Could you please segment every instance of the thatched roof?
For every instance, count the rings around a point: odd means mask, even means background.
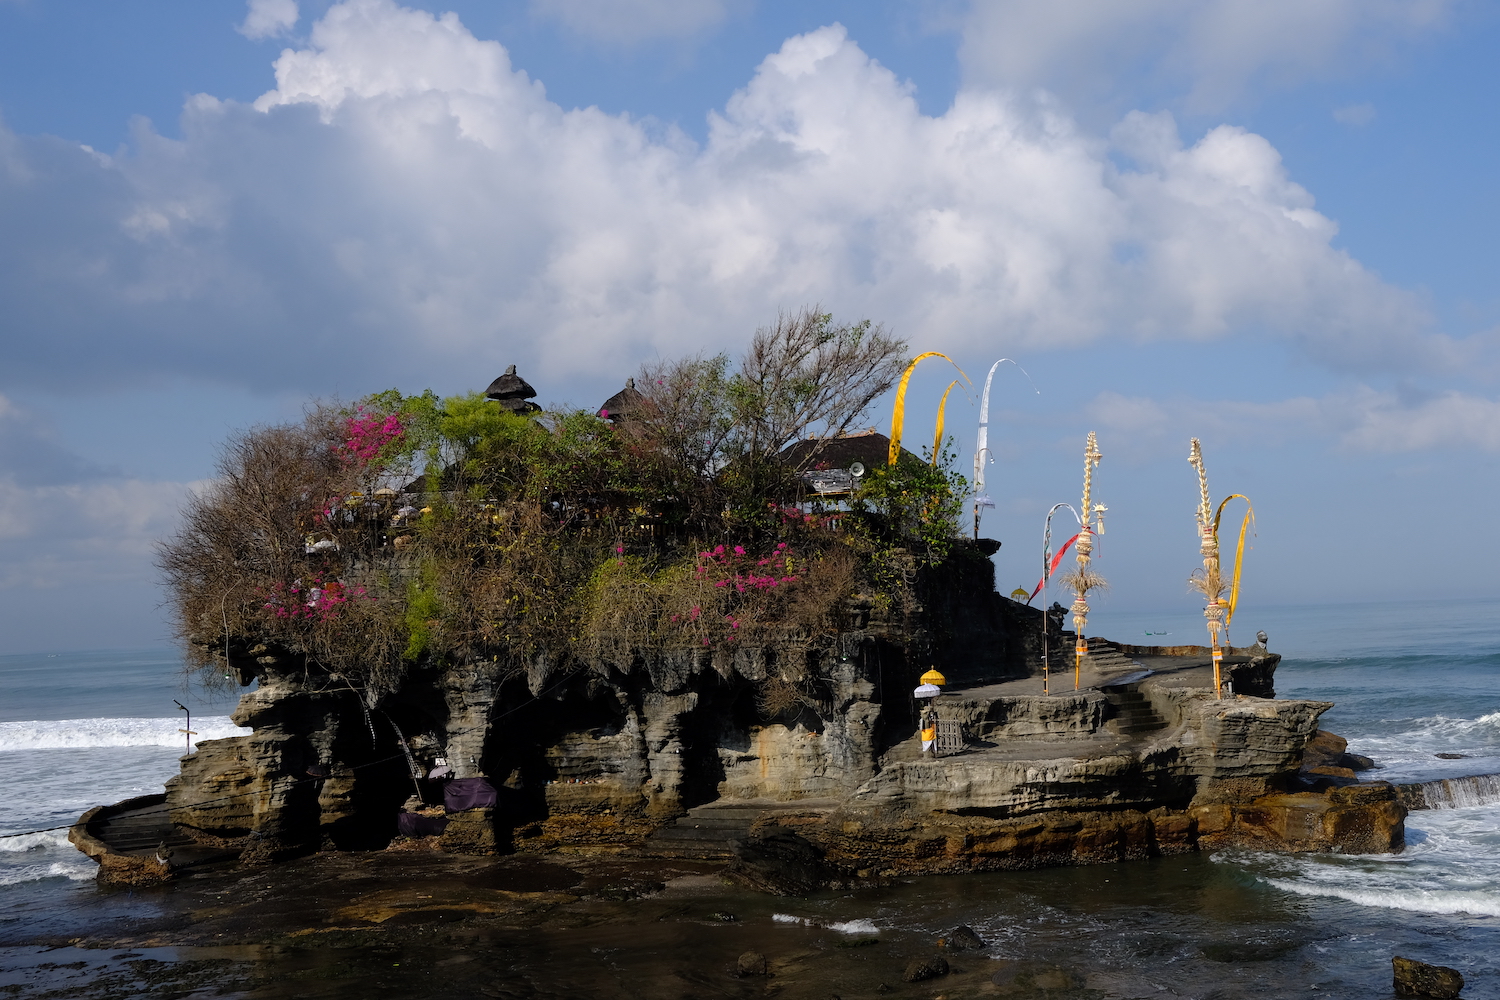
[[[535,389],[516,373],[515,365],[511,365],[506,368],[505,372],[491,383],[485,393],[488,398],[498,400],[526,400],[538,395]]]
[[[532,413],[541,412],[541,407],[527,400],[519,398],[500,398],[494,400],[500,407],[518,415],[526,415]]]
[[[862,434],[848,435],[821,440],[810,438],[791,444],[778,455],[779,459],[792,467],[807,487],[817,494],[832,495],[846,494],[852,491],[858,478],[851,473],[851,468],[857,461],[867,472],[883,466],[888,462],[890,441],[889,437],[872,430]],[[917,456],[903,448],[900,454],[913,458]]]
[[[855,461],[870,469],[885,465],[888,460],[890,439],[885,435],[872,430],[865,433],[835,437],[820,441],[812,438],[799,441],[789,446],[780,453],[779,458],[800,473],[820,469],[848,469]],[[916,458],[914,454],[903,448],[901,453]]]
[[[623,389],[607,399],[597,412],[598,416],[611,421],[620,422],[631,419],[637,415],[643,407],[649,405],[647,397],[635,388],[634,378],[630,378]]]

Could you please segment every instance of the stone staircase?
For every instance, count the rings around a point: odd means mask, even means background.
[[[1088,656],[1085,666],[1101,678],[1097,686],[1112,706],[1111,717],[1105,724],[1120,735],[1132,735],[1164,729],[1168,723],[1139,691],[1139,683],[1149,673],[1136,661],[1123,654],[1114,643],[1099,637],[1087,637]],[[1070,654],[1076,639],[1076,632],[1063,631],[1063,646]]]
[[[1117,672],[1129,672],[1141,669],[1138,663],[1121,653],[1114,643],[1099,637],[1087,637],[1088,658],[1084,664],[1097,673],[1106,675]],[[1076,633],[1072,631],[1063,631],[1061,649],[1071,668],[1073,651],[1076,640]]]
[[[756,820],[769,813],[788,812],[829,811],[836,805],[833,800],[809,800],[787,801],[723,800],[695,807],[682,816],[659,829],[646,839],[642,849],[646,854],[663,857],[721,860],[732,859],[732,842],[745,838]]]
[[[1100,690],[1112,705],[1111,718],[1104,724],[1121,735],[1133,735],[1156,731],[1166,727],[1166,721],[1139,690],[1139,680],[1120,684],[1101,686]]]
[[[194,846],[193,842],[170,823],[166,806],[162,804],[135,809],[116,814],[99,823],[93,833],[118,853],[144,857],[155,853],[163,841],[173,851]]]

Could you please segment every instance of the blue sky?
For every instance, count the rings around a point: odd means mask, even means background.
[[[996,379],[988,533],[1006,542],[996,562],[1002,591],[1035,579],[1042,511],[1077,496],[1083,436],[1097,429],[1105,456],[1096,489],[1112,510],[1097,565],[1114,587],[1100,602],[1123,611],[1191,606],[1183,581],[1195,563],[1188,436],[1203,437],[1213,491],[1250,493],[1260,516],[1241,615],[1253,631],[1256,605],[1495,595],[1487,517],[1500,444],[1497,141],[1499,14],[1463,0],[1077,0],[879,0],[799,4],[730,0],[557,0],[440,4],[266,0],[127,5],[96,0],[0,0],[0,652],[152,644],[167,637],[150,553],[190,486],[211,476],[216,445],[233,428],[295,417],[309,396],[355,397],[378,388],[473,390],[515,362],[548,401],[596,406],[644,359],[705,349],[734,351],[777,312],[818,301],[841,317],[881,320],[918,350],[946,350],[976,379],[1001,355],[1023,362],[1042,394],[1006,367]],[[948,376],[928,362],[913,379],[908,436],[921,441]],[[976,406],[954,393],[947,421],[969,468]]]

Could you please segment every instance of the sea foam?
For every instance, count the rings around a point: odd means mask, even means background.
[[[97,873],[97,865],[80,855],[76,861],[56,861],[45,864],[20,866],[13,868],[0,869],[0,886],[13,885],[56,877],[64,877],[70,880],[79,881],[94,878]]]
[[[0,835],[0,853],[12,854],[51,849],[59,849],[71,846],[65,830],[51,830],[38,833],[29,833],[18,836]]]
[[[28,750],[140,746],[185,746],[184,721],[182,717],[162,718],[103,718],[0,723],[0,752]],[[251,730],[237,726],[225,715],[193,719],[194,742],[248,734]]]
[[[1360,905],[1425,913],[1500,916],[1500,895],[1486,890],[1457,890],[1385,887],[1379,888],[1362,888],[1286,879],[1266,878],[1266,883],[1300,895],[1340,898]]]
[[[878,934],[878,925],[867,919],[860,919],[838,922],[821,922],[808,918],[782,913],[774,913],[772,917],[773,921],[781,923],[793,923],[830,930],[844,934]]]

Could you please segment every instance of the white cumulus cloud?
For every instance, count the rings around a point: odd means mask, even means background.
[[[834,25],[788,39],[711,120],[706,144],[655,134],[627,116],[557,107],[497,42],[476,39],[453,14],[437,17],[383,0],[349,0],[331,7],[302,46],[276,61],[276,86],[251,107],[200,95],[186,106],[180,141],[140,128],[131,151],[106,160],[58,140],[0,135],[0,225],[13,237],[0,247],[0,300],[18,336],[6,370],[13,379],[128,379],[133,371],[170,371],[282,388],[429,382],[441,373],[521,362],[542,376],[621,375],[650,355],[741,345],[747,332],[784,309],[819,302],[841,315],[875,317],[921,346],[1050,350],[1122,338],[1201,339],[1267,335],[1291,340],[1338,369],[1453,367],[1465,348],[1424,333],[1428,318],[1414,296],[1383,283],[1332,242],[1336,231],[1264,138],[1226,125],[1185,143],[1170,116],[1129,115],[1107,140],[1083,131],[1053,103],[977,86],[964,89],[944,115],[923,115],[906,85]]]
[[[297,0],[247,0],[247,13],[245,19],[236,29],[248,38],[255,40],[272,37],[289,31],[299,19],[299,9]]]

